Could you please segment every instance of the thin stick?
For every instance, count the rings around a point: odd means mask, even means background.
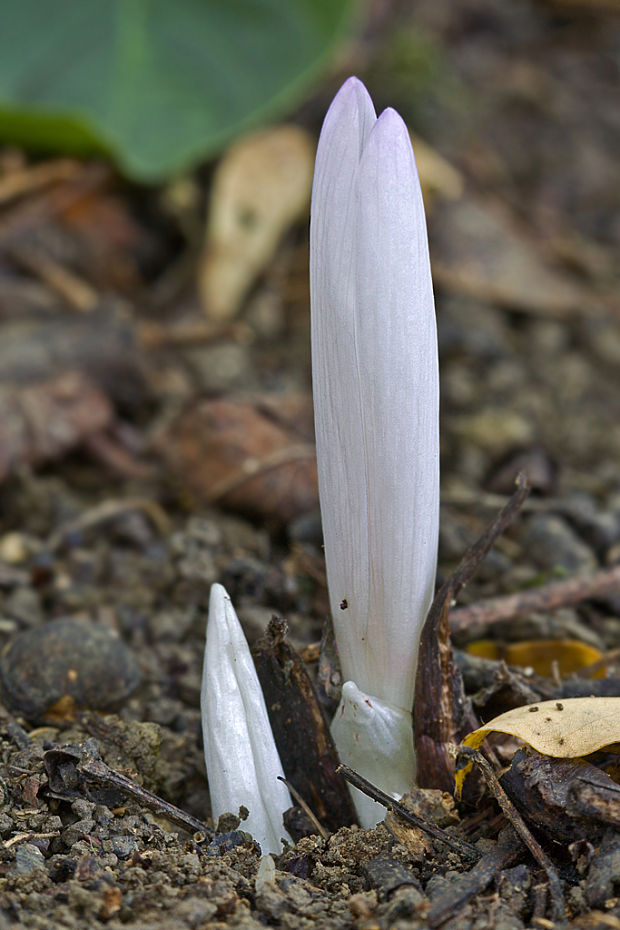
[[[84,166],[79,162],[64,159],[51,162],[45,162],[13,171],[0,180],[0,205],[9,201],[57,183],[71,180],[80,174]]]
[[[403,805],[382,791],[349,767],[341,763],[336,771],[344,776],[349,783],[414,826],[447,845],[459,854],[470,859],[480,859],[480,854],[474,846],[453,836],[434,824],[425,822],[422,818],[410,811]]]
[[[44,254],[30,243],[26,244],[11,244],[8,249],[9,254],[12,260],[18,263],[21,267],[37,277],[68,304],[72,308],[81,312],[91,312],[96,306],[99,300],[97,292],[89,283],[74,272],[66,268],[50,256]]]
[[[479,767],[489,790],[498,803],[507,819],[528,849],[547,875],[550,893],[553,920],[562,920],[565,915],[565,906],[562,888],[559,877],[553,865],[537,841],[530,832],[519,812],[502,787],[493,769],[482,753],[469,747],[460,745],[458,754],[472,761]]]
[[[329,835],[328,831],[323,826],[318,819],[309,806],[291,783],[287,779],[282,776],[278,776],[278,779],[285,784],[293,798],[312,822],[318,832],[324,839],[328,839]]]
[[[203,834],[205,838],[212,839],[216,833],[207,824],[151,792],[135,782],[130,778],[106,765],[99,757],[96,741],[90,738],[80,747],[60,747],[48,750],[43,757],[52,796],[66,797],[67,789],[65,783],[66,778],[79,787],[70,789],[73,798],[75,790],[80,791],[79,776],[86,780],[118,791],[133,798],[139,804],[146,807],[191,832]]]
[[[83,532],[99,525],[104,522],[134,511],[139,511],[149,518],[155,527],[160,533],[165,534],[169,531],[170,522],[165,512],[155,501],[148,498],[133,497],[133,498],[107,499],[82,512],[78,517],[64,524],[47,539],[47,547],[49,551],[53,551],[63,544],[66,538],[73,534]]]
[[[593,574],[577,576],[540,586],[534,589],[489,599],[464,607],[456,608],[450,611],[449,620],[452,633],[463,631],[474,625],[487,625],[521,616],[535,611],[548,610],[577,603],[586,599],[601,598],[620,593],[620,564],[609,569],[605,569]]]
[[[135,783],[128,777],[112,769],[100,760],[90,759],[84,759],[78,766],[78,771],[87,779],[107,787],[112,787],[131,797],[140,804],[154,811],[190,831],[201,833],[210,838],[214,836],[214,831],[206,824],[174,805]]]
[[[455,572],[445,581],[433,600],[421,634],[419,651],[414,703],[414,736],[417,761],[418,784],[422,787],[433,787],[452,792],[454,783],[454,760],[450,754],[449,746],[460,742],[465,699],[461,676],[454,663],[450,641],[449,607],[460,591],[471,579],[497,539],[518,513],[529,492],[525,478],[521,473],[517,479],[517,490],[473,545],[468,548]]]

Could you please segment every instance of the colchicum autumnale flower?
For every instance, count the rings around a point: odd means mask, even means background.
[[[415,777],[412,711],[419,636],[434,590],[439,522],[439,387],[436,326],[424,209],[414,156],[407,128],[395,110],[387,109],[377,118],[370,97],[361,81],[351,77],[337,94],[324,121],[317,153],[311,211],[310,264],[313,384],[320,499],[331,610],[344,683],[341,702],[331,726],[341,759],[395,798],[408,790]],[[356,810],[363,826],[373,826],[386,810],[355,791]]]
[[[281,852],[281,838],[291,840],[282,823],[282,814],[293,805],[288,789],[278,778],[284,774],[273,736],[263,695],[246,639],[229,596],[222,585],[215,584],[211,587],[201,694],[201,709],[205,757],[213,817],[217,819],[224,812],[236,813],[243,804],[250,813],[242,827],[258,841],[264,854]]]

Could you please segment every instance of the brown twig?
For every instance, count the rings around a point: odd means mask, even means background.
[[[132,781],[130,778],[112,769],[100,760],[88,759],[81,762],[78,766],[78,770],[83,774],[85,778],[108,787],[114,788],[131,797],[139,803],[183,827],[184,829],[203,834],[211,838],[215,833],[203,822]]]
[[[293,798],[310,820],[322,838],[327,839],[330,835],[320,822],[309,806],[291,783],[287,779],[282,776],[278,776],[278,780],[284,783]]]
[[[221,339],[230,339],[236,341],[242,341],[247,335],[239,323],[220,325],[201,321],[197,322],[193,321],[174,325],[166,325],[156,322],[141,322],[138,327],[138,337],[142,346],[148,349],[160,349],[164,348],[193,346],[209,344]]]
[[[497,539],[519,512],[529,493],[530,489],[526,478],[523,474],[519,474],[516,481],[517,489],[477,541],[467,549],[457,569],[446,583],[450,586],[452,597],[456,597],[460,591],[471,579]]]
[[[540,586],[534,589],[494,598],[451,610],[449,617],[451,633],[460,632],[474,625],[488,625],[520,616],[536,611],[553,609],[593,598],[600,598],[620,593],[620,564],[610,569],[605,569],[590,575],[577,576]]]
[[[66,789],[65,780],[69,781],[71,795],[75,792],[74,783],[79,784],[79,777],[130,796],[137,802],[191,832],[200,833],[209,838],[214,837],[214,831],[205,823],[139,785],[127,776],[111,768],[100,759],[95,739],[88,739],[79,747],[67,746],[49,750],[44,754],[44,763],[48,774],[50,790],[53,796],[65,797]]]
[[[459,749],[459,755],[476,764],[479,768],[485,780],[487,787],[501,808],[504,814],[518,835],[547,875],[549,886],[551,902],[551,911],[553,920],[562,920],[565,915],[565,905],[561,883],[558,875],[553,865],[538,842],[532,835],[518,811],[503,789],[493,769],[482,753],[469,747],[461,745]]]
[[[461,675],[453,660],[448,623],[449,606],[463,586],[468,583],[498,537],[516,515],[530,490],[523,475],[518,475],[517,490],[480,537],[465,553],[457,569],[447,580],[436,595],[430,608],[421,634],[414,703],[414,733],[418,772],[418,784],[423,787],[433,787],[452,792],[454,783],[454,762],[448,747],[459,742],[464,734],[466,705]]]
[[[12,243],[7,250],[12,260],[22,268],[35,276],[51,290],[64,300],[69,307],[81,312],[90,312],[94,310],[100,300],[96,290],[85,280],[73,271],[65,267],[49,255],[45,255],[32,241],[20,243]]]
[[[0,180],[0,205],[57,183],[71,180],[83,171],[83,167],[80,162],[63,159],[28,166],[11,172]]]
[[[157,530],[164,535],[169,531],[169,520],[165,512],[156,501],[146,498],[137,498],[108,499],[83,512],[76,518],[62,525],[50,536],[47,542],[47,549],[53,552],[64,543],[65,539],[72,534],[84,532],[105,522],[135,511],[140,512],[150,519]]]
[[[393,812],[409,823],[441,842],[447,845],[460,855],[464,856],[471,860],[480,858],[480,854],[474,846],[453,836],[434,824],[426,822],[399,802],[379,789],[348,766],[341,763],[336,771],[344,777],[349,783],[369,797]]]

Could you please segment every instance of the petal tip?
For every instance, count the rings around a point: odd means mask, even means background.
[[[360,104],[364,101],[374,108],[369,92],[363,82],[353,75],[344,81],[334,98],[334,101],[342,97],[348,100],[351,104],[355,103]]]
[[[343,84],[333,99],[324,122],[324,129],[334,124],[342,132],[343,122],[348,122],[366,127],[363,131],[363,136],[376,121],[376,113],[369,93],[364,84],[356,76],[351,76]]]
[[[406,140],[407,147],[411,148],[411,144],[408,127],[399,113],[393,108],[389,107],[382,111],[375,125],[374,129],[375,135],[385,136],[399,142]]]

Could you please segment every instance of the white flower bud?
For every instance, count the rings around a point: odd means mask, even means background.
[[[344,680],[366,695],[374,707],[392,707],[399,719],[390,730],[402,734],[402,744],[376,745],[386,725],[382,716],[373,738],[372,720],[352,723],[357,739],[344,736],[345,721],[353,720],[346,691],[332,729],[342,760],[394,796],[404,793],[414,778],[411,718],[419,637],[433,594],[436,566],[439,512],[439,387],[436,325],[423,202],[409,134],[400,116],[389,108],[377,119],[367,90],[356,78],[349,78],[335,98],[326,117],[318,146],[311,210],[310,273],[312,325],[313,384],[320,498],[330,603]],[[364,825],[370,825],[366,813],[357,809]]]
[[[236,813],[243,804],[249,811],[249,816],[241,826],[258,841],[264,854],[281,852],[281,839],[291,840],[282,823],[282,814],[293,805],[288,790],[278,778],[283,772],[270,724],[262,691],[248,645],[230,598],[222,585],[214,584],[211,588],[201,695],[201,708],[205,758],[213,815],[216,820],[224,812]]]

